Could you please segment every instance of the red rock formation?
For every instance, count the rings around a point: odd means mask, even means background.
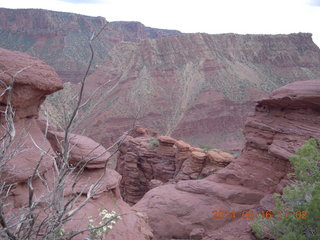
[[[320,131],[319,127],[320,121],[320,80],[294,82],[273,92],[270,97],[258,102],[254,113],[247,120],[244,131],[246,139],[246,145],[240,157],[224,168],[204,179],[198,180],[186,180],[160,186],[149,191],[144,196],[133,208],[145,212],[149,217],[151,226],[155,234],[155,239],[186,239],[191,238],[209,240],[213,239],[236,240],[251,240],[250,228],[246,223],[251,220],[241,218],[241,211],[246,210],[255,212],[256,209],[270,208],[270,193],[281,192],[286,182],[286,175],[291,169],[288,159],[305,141],[311,137],[320,139]],[[235,211],[238,217],[234,218],[230,215],[212,220],[213,211]]]
[[[182,33],[176,30],[169,30],[152,28],[144,26],[142,23],[138,22],[131,22],[119,21],[117,22],[110,22],[110,26],[116,31],[120,33],[121,33],[121,40],[124,41],[131,42],[135,42],[140,39],[152,39],[159,38],[172,35],[178,35]]]
[[[35,119],[38,115],[40,105],[44,100],[46,95],[55,92],[63,87],[62,83],[58,76],[52,68],[46,65],[41,61],[22,53],[9,51],[4,49],[0,49],[0,78],[1,82],[0,89],[1,95],[0,100],[1,110],[0,123],[4,126],[6,124],[5,113],[7,105],[8,93],[9,88],[13,88],[12,103],[13,110],[15,113],[15,128],[12,134],[14,138],[12,149],[4,157],[8,157],[14,150],[18,152],[13,159],[5,165],[5,170],[2,175],[7,182],[11,183],[24,181],[32,175],[33,171],[37,164],[31,159],[40,159],[41,153],[37,148],[33,142],[34,141],[38,146],[52,154],[53,151],[48,141],[43,141],[44,136],[41,131]],[[51,164],[51,159],[45,155],[40,167],[40,172],[45,171]],[[0,131],[2,137],[5,133],[5,128],[1,127]],[[28,132],[33,132],[32,136],[28,135]],[[22,151],[25,149],[30,149],[30,151]]]
[[[233,159],[233,155],[223,152],[210,151],[206,152],[202,149],[194,148],[181,140],[179,141],[168,136],[151,137],[147,134],[148,130],[138,127],[134,130],[132,135],[137,137],[128,136],[119,146],[120,153],[118,157],[116,170],[123,176],[120,187],[123,199],[128,203],[133,204],[140,200],[145,193],[151,189],[162,184],[173,181],[195,179],[203,178],[228,165]],[[139,136],[138,132],[145,134]]]
[[[1,202],[1,212],[5,213],[7,217],[18,217],[27,207],[29,203],[29,191],[28,184],[39,162],[40,165],[32,181],[34,191],[33,202],[40,202],[41,208],[35,210],[40,212],[37,221],[43,219],[46,215],[51,213],[46,207],[48,190],[53,187],[56,176],[54,162],[59,163],[59,154],[64,137],[64,133],[59,132],[53,127],[47,128],[43,121],[37,120],[39,107],[47,95],[62,88],[62,82],[53,69],[37,59],[21,53],[0,49],[0,69],[1,89],[0,106],[1,110],[0,121],[3,126],[0,131],[1,141],[0,183],[11,184],[8,198],[3,198],[4,191],[0,192]],[[139,239],[144,240],[152,238],[152,234],[143,215],[137,216],[120,197],[119,185],[121,177],[116,171],[105,168],[106,163],[110,155],[105,148],[88,138],[80,135],[70,134],[70,162],[73,166],[84,167],[83,172],[78,177],[75,171],[66,177],[65,182],[64,197],[67,201],[74,192],[80,195],[78,201],[82,201],[86,198],[91,185],[101,178],[100,183],[91,199],[63,228],[67,230],[82,229],[87,227],[89,223],[86,219],[90,216],[97,217],[99,213],[99,208],[114,209],[119,213],[128,213],[109,234],[106,239]],[[13,122],[14,128],[8,128],[13,139],[12,145],[5,151],[9,138],[4,138],[6,123],[11,121],[5,114],[9,97],[8,90],[13,88],[12,103],[14,114]],[[48,132],[48,140],[44,133]],[[84,236],[79,237],[75,239],[83,239]],[[0,189],[3,190],[3,184]]]
[[[2,93],[6,87],[11,84],[13,80],[15,81],[13,87],[21,89],[23,90],[13,95],[12,103],[17,112],[19,118],[23,118],[37,116],[40,104],[44,101],[44,96],[63,88],[62,83],[57,75],[52,68],[46,65],[41,61],[28,55],[10,51],[4,49],[0,49],[0,69],[1,79],[3,82],[0,87]],[[2,96],[0,102],[2,105],[6,105],[6,97]],[[42,80],[46,78],[46,82]]]
[[[98,32],[104,25],[107,21],[102,17],[91,17],[70,13],[66,13],[37,9],[10,9],[0,8],[0,47],[12,50],[17,50],[25,52],[33,56],[38,57],[53,67],[64,81],[79,82],[82,78],[85,72],[90,52],[88,45],[88,40],[91,36],[93,32]],[[100,49],[96,53],[93,69],[107,56],[107,52],[115,45],[122,41],[136,41],[139,39],[149,37],[153,38],[180,33],[177,31],[172,31],[149,28],[140,23],[132,22],[117,22],[109,24],[101,34],[100,41],[96,41],[94,45],[95,49]]]
[[[146,39],[136,43],[122,43],[109,52],[107,60],[89,77],[87,93],[91,94],[95,89],[111,80],[120,81],[111,93],[105,94],[109,86],[102,87],[97,95],[102,103],[91,110],[90,115],[81,125],[90,131],[90,136],[94,139],[101,139],[104,132],[108,132],[108,137],[104,134],[102,143],[106,146],[112,142],[132,125],[138,113],[138,124],[157,131],[165,135],[171,135],[176,138],[181,139],[192,144],[212,146],[216,148],[241,151],[243,141],[242,128],[248,113],[254,109],[254,101],[279,87],[294,81],[320,78],[320,50],[312,41],[311,34],[269,35],[248,35],[226,34],[217,35],[199,34],[183,34],[157,39]]]
[[[70,157],[69,161],[71,164],[80,166],[85,165],[86,168],[100,169],[105,167],[106,159],[108,159],[111,155],[105,148],[98,143],[87,137],[75,134],[70,134],[69,140],[72,147],[70,151]],[[61,148],[64,140],[64,136],[65,136],[64,132],[48,131],[48,135],[47,137],[55,151],[61,154],[62,150]]]

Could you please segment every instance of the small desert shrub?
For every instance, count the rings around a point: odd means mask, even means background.
[[[282,240],[320,240],[320,165],[320,153],[319,149],[320,145],[320,140],[310,139],[298,150],[296,156],[291,157],[291,162],[295,169],[294,175],[297,181],[284,189],[283,195],[278,194],[274,194],[276,205],[274,212],[273,218],[267,219],[261,217],[255,220],[251,225],[253,231],[257,237],[262,238]],[[289,211],[288,215],[283,214],[281,219],[281,214],[284,211]]]
[[[99,215],[101,219],[98,225],[94,225],[94,221],[93,217],[89,217],[89,226],[88,226],[90,230],[90,240],[94,240],[103,239],[103,237],[106,233],[110,231],[119,219],[121,219],[122,218],[118,215],[117,215],[115,211],[108,212],[106,209],[100,209],[100,211]]]
[[[60,229],[57,233],[56,231],[55,238],[59,240],[61,239],[64,239],[65,233],[64,229]]]
[[[212,149],[213,149],[213,147],[206,145],[199,145],[199,148],[203,149],[204,151],[208,151]]]
[[[152,137],[152,139],[151,137],[149,141],[150,143],[150,148],[153,149],[157,148],[159,146],[159,142],[156,138]]]

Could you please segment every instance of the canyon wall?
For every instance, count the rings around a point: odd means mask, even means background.
[[[210,146],[217,148],[239,151],[242,147],[243,141],[242,129],[248,113],[253,110],[255,100],[288,83],[301,80],[315,79],[320,77],[320,50],[312,41],[311,34],[300,33],[285,35],[248,35],[226,34],[217,35],[201,34],[184,34],[156,39],[146,39],[136,43],[121,43],[110,51],[106,61],[88,78],[87,95],[91,94],[100,87],[92,103],[92,109],[88,106],[88,117],[82,121],[80,130],[86,128],[91,137],[98,140],[107,145],[113,142],[135,122],[140,125],[156,131],[163,135],[170,135],[175,138],[181,139],[192,144]],[[100,104],[95,103],[100,100]]]
[[[106,56],[109,50],[113,48],[118,43],[124,41],[136,41],[142,38],[153,38],[180,33],[176,31],[165,30],[149,28],[138,22],[121,22],[109,23],[102,17],[92,17],[76,14],[37,9],[10,9],[0,8],[0,47],[11,50],[15,50],[25,52],[32,56],[38,57],[49,65],[53,67],[64,82],[79,82],[83,76],[86,70],[90,55],[90,49],[88,43],[93,32],[97,33],[106,25],[98,40],[93,44],[95,49],[99,49],[95,55],[95,59],[92,70],[96,68]]]

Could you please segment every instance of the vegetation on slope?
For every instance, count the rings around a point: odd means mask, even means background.
[[[252,223],[252,228],[257,237],[266,239],[289,240],[320,240],[320,154],[320,140],[310,139],[298,150],[297,154],[290,159],[295,169],[294,175],[296,179],[295,183],[288,186],[284,190],[283,195],[275,194],[276,206],[273,212],[273,218],[259,218]]]

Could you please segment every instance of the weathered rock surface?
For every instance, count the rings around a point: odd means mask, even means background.
[[[105,148],[98,143],[87,137],[75,134],[69,134],[69,141],[71,145],[70,156],[69,162],[74,165],[81,166],[85,165],[85,168],[104,168],[107,162],[111,155]],[[56,152],[61,153],[65,135],[65,132],[48,131],[48,139]]]
[[[41,206],[35,210],[37,221],[46,218],[46,214],[51,215],[50,207],[46,208],[48,198],[50,198],[49,192],[55,184],[54,180],[58,178],[55,165],[59,165],[61,160],[61,152],[64,136],[63,132],[58,132],[56,127],[46,126],[46,119],[38,119],[39,107],[47,95],[62,88],[62,83],[55,71],[40,60],[21,53],[0,49],[0,67],[1,91],[0,106],[1,110],[0,121],[3,126],[0,131],[1,141],[0,183],[11,184],[8,189],[0,192],[2,206],[1,211],[9,218],[20,220],[21,213],[28,208],[30,193],[27,183],[32,182],[34,193],[32,198],[35,204],[38,200]],[[74,218],[64,226],[64,230],[78,230],[87,228],[89,223],[87,220],[89,216],[98,217],[100,208],[114,210],[118,213],[127,213],[111,232],[106,239],[136,239],[147,240],[152,238],[152,233],[147,223],[147,218],[142,215],[132,211],[127,203],[122,200],[119,188],[121,177],[116,171],[106,168],[106,162],[110,155],[105,148],[89,138],[74,134],[69,134],[70,141],[70,165],[78,168],[65,178],[63,196],[66,201],[75,194],[79,194],[78,204],[87,198],[92,186],[99,181],[94,193],[85,206],[78,211]],[[10,108],[10,104],[15,115],[5,114]],[[10,101],[10,89],[12,89],[12,101]],[[11,123],[11,127],[5,128],[7,123]],[[83,239],[84,236],[79,236],[75,239]],[[4,194],[8,193],[8,197],[4,198]]]
[[[89,59],[90,50],[88,44],[89,39],[93,32],[98,32],[107,23],[106,27],[100,36],[100,41],[96,41],[94,44],[95,49],[100,49],[96,53],[95,61],[93,68],[97,67],[106,56],[108,51],[121,41],[136,41],[142,38],[152,38],[181,33],[177,31],[164,30],[145,27],[143,24],[136,22],[114,22],[109,23],[102,17],[91,17],[70,13],[66,13],[37,9],[10,9],[0,8],[0,47],[12,50],[16,50],[24,52],[41,59],[53,67],[64,81],[79,82],[83,76]]]
[[[118,157],[116,170],[123,176],[120,187],[123,198],[128,203],[133,204],[140,200],[145,193],[151,189],[169,182],[175,182],[181,180],[197,179],[205,177],[228,165],[234,158],[230,153],[210,151],[206,152],[204,150],[195,148],[184,142],[167,136],[152,137],[147,134],[139,135],[137,132],[147,133],[149,131],[140,127],[136,127],[133,132],[132,135],[137,137],[127,136],[119,147],[120,153]]]
[[[270,92],[288,83],[301,80],[316,79],[320,78],[320,50],[312,41],[311,34],[299,34],[283,35],[249,35],[227,34],[216,35],[202,34],[184,34],[154,39],[146,39],[136,43],[121,43],[108,52],[108,58],[89,78],[89,83],[86,92],[90,95],[96,88],[101,87],[95,99],[99,99],[102,103],[88,110],[88,118],[84,119],[81,125],[87,129],[93,139],[103,139],[102,144],[107,145],[115,141],[123,132],[128,130],[138,115],[137,124],[195,145],[206,145],[216,148],[241,151],[244,141],[242,130],[243,126],[249,112],[253,110],[255,100],[264,97]],[[101,136],[101,132],[109,132],[108,136]],[[107,90],[116,85],[111,92]]]
[[[58,90],[63,87],[62,83],[58,76],[52,68],[48,66],[38,59],[34,58],[22,53],[10,51],[0,48],[0,81],[1,79],[0,90],[1,94],[0,103],[1,114],[0,119],[1,125],[5,126],[6,122],[11,122],[9,118],[5,114],[9,100],[15,115],[14,120],[14,126],[10,133],[14,138],[9,152],[8,150],[3,158],[10,158],[10,155],[15,153],[15,156],[4,167],[5,171],[1,174],[8,183],[20,182],[29,178],[38,163],[32,159],[40,159],[42,153],[38,150],[38,146],[52,155],[53,150],[48,141],[44,140],[44,136],[36,122],[35,118],[38,114],[40,105],[44,100],[46,95]],[[43,173],[51,164],[51,159],[45,155],[38,170]],[[5,136],[6,132],[3,126],[0,130],[1,136]],[[27,134],[30,132],[34,133],[31,135]],[[7,145],[0,145],[4,148]],[[29,148],[29,152],[24,150]]]
[[[12,97],[12,103],[18,115],[17,118],[24,118],[38,115],[38,112],[40,105],[44,100],[46,95],[47,95],[63,88],[62,82],[52,67],[50,67],[40,60],[22,53],[10,51],[0,48],[0,72],[1,82],[0,89],[2,93],[5,89],[13,84],[13,88],[18,88],[20,91],[15,91]],[[7,103],[7,95],[3,95],[0,99],[1,106],[5,106]]]
[[[246,240],[253,239],[250,232],[250,228],[246,223],[251,220],[241,218],[241,211],[246,210],[255,211],[259,209],[270,209],[274,204],[270,198],[270,193],[281,192],[286,182],[286,174],[292,170],[288,158],[309,138],[320,138],[320,114],[319,110],[320,104],[320,80],[309,80],[311,81],[296,82],[285,86],[273,92],[269,98],[258,101],[255,111],[247,120],[244,130],[246,144],[241,156],[226,167],[201,180],[188,180],[162,185],[147,192],[134,208],[147,214],[155,234],[155,239],[188,239],[200,230],[201,239],[207,240],[216,239],[237,239]],[[217,219],[211,219],[214,215],[213,211],[235,211],[239,217],[235,218],[230,217],[221,217]]]

